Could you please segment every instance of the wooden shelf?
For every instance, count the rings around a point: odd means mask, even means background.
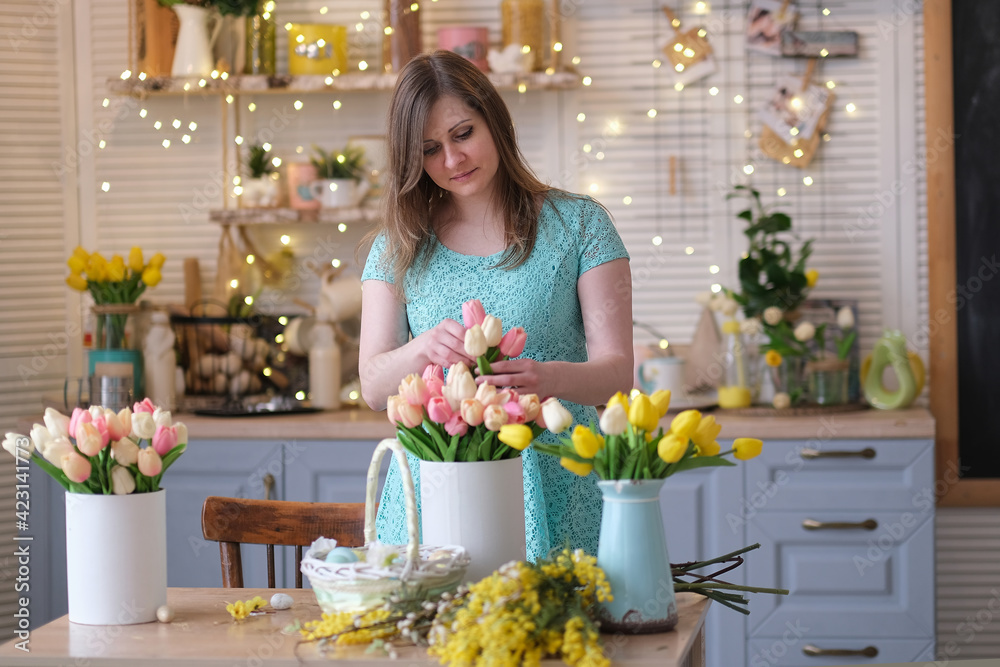
[[[350,208],[333,208],[309,210],[301,210],[285,208],[248,208],[213,210],[209,212],[209,220],[222,224],[248,225],[267,224],[344,224],[371,223],[377,219],[379,212],[375,207],[354,207]]]
[[[395,84],[396,74],[371,73],[344,73],[337,76],[311,75],[280,75],[272,77],[261,75],[236,75],[225,78],[197,78],[149,77],[141,80],[136,76],[126,79],[117,78],[108,80],[109,91],[115,94],[143,97],[149,96],[202,94],[211,95],[234,94],[281,94],[377,91],[390,91]],[[577,88],[581,83],[581,75],[569,72],[557,72],[550,75],[542,71],[525,74],[488,74],[490,79],[500,90],[519,90],[522,84],[526,90],[560,90]]]

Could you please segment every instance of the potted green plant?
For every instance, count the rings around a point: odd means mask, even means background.
[[[242,185],[243,189],[241,200],[244,206],[251,207],[273,207],[279,204],[280,191],[278,180],[278,174],[275,168],[273,160],[269,153],[269,145],[264,145],[252,145],[249,149],[249,154],[246,162],[247,176]]]
[[[331,208],[357,206],[370,187],[368,180],[364,178],[365,170],[364,149],[356,146],[348,146],[341,152],[328,152],[314,144],[310,161],[317,171],[318,180],[310,183],[310,190],[313,198],[321,202],[322,207]]]

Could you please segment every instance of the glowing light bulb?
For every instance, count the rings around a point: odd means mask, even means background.
[[[270,367],[266,367],[261,370],[262,374],[266,377],[270,377],[272,373],[272,369]]]
[[[789,130],[789,134],[792,136],[797,136],[800,132],[798,128],[796,127],[791,127]]]
[[[555,42],[552,47],[554,51],[559,52],[563,51],[563,44],[560,42]]]
[[[252,254],[248,254],[245,259],[246,263],[249,264],[253,264],[255,261],[255,256]]]
[[[798,158],[802,158],[804,156],[804,152],[800,149],[795,149],[793,152],[794,157]]]
[[[666,350],[669,346],[669,342],[665,339],[660,339],[659,343],[658,341],[658,346],[662,349]]]
[[[578,114],[576,118],[578,122],[583,122],[586,118],[586,114],[582,112]]]
[[[657,114],[657,110],[655,109],[649,109],[646,115],[650,118],[655,118]]]
[[[720,292],[722,288],[720,284],[716,283],[717,284],[712,284],[710,288],[713,293],[718,293]]]
[[[522,83],[519,83],[518,88],[518,92],[522,94],[526,92],[527,88],[526,84]]]
[[[287,245],[290,243],[291,239],[289,235],[285,234],[286,235],[281,235],[280,240],[280,241],[283,245]]]
[[[709,94],[712,96],[717,96],[719,92],[718,88],[713,86],[713,87],[709,89]]]
[[[148,113],[146,109],[144,108],[139,110],[139,116],[140,118],[144,118],[146,117]]]
[[[831,80],[830,80],[826,82],[826,87],[829,89],[834,89],[836,86],[835,82]]]
[[[828,8],[824,8],[822,11],[823,15],[825,16],[829,16],[831,12],[832,11]]]
[[[754,172],[754,168],[753,165],[748,164],[743,167],[743,170],[746,175],[750,175]]]
[[[237,145],[242,145],[244,141],[244,139],[241,135],[237,135],[234,140]]]
[[[101,188],[103,192],[108,192],[110,189],[110,183],[108,182],[103,182]]]
[[[733,99],[736,104],[740,104],[742,103],[744,99],[742,95],[736,94]]]
[[[582,84],[586,86],[590,86],[592,83],[592,78],[589,76],[585,76],[582,80]]]
[[[342,104],[340,100],[335,100],[332,104],[332,105],[335,110],[339,110],[341,108]]]
[[[247,295],[244,299],[244,303],[248,305],[252,305],[254,301],[253,296],[249,295]]]
[[[848,103],[845,108],[847,112],[851,113],[855,112],[857,108],[855,104],[853,103]]]
[[[659,246],[662,244],[663,240],[661,236],[657,235],[652,238],[652,244],[655,246]]]
[[[630,196],[625,196],[623,199],[623,204],[627,206],[631,204],[632,202],[632,197]]]
[[[277,157],[273,157],[271,161],[273,166],[276,167],[280,167],[282,163],[282,162],[281,158]]]
[[[526,45],[522,45],[521,50],[522,54],[527,54],[531,52],[531,48],[530,45],[524,44]]]
[[[829,51],[825,48],[822,48],[820,52],[820,56],[825,58],[829,55]]]
[[[813,178],[809,176],[807,176],[803,178],[803,182],[807,187],[812,185],[814,182]]]
[[[675,91],[679,92],[683,90],[684,88],[684,84],[680,82],[676,82],[674,86]]]
[[[592,150],[592,146],[589,144],[585,144],[583,145],[582,150],[586,153],[590,153]]]
[[[253,112],[254,112],[257,108],[255,103],[252,102],[248,104],[248,111]]]
[[[777,189],[777,195],[780,197],[784,197],[787,193],[786,189],[782,187],[781,187]]]
[[[578,56],[574,56],[571,60],[572,64],[576,65],[580,64],[581,60],[582,59]]]
[[[720,270],[718,265],[711,265],[710,264],[709,269],[710,274],[717,274]]]
[[[694,254],[694,248],[690,246],[689,246],[685,248],[685,254],[690,255]]]
[[[347,226],[345,223],[342,223],[338,224],[338,231],[342,232],[342,233],[347,231]]]
[[[181,125],[181,121],[179,119],[175,119],[172,121],[172,125],[174,129],[178,129]]]
[[[673,45],[674,52],[682,52],[684,47],[682,43],[678,42]]]
[[[106,146],[106,141],[102,139],[102,140],[99,141],[98,145],[99,149],[104,149]]]
[[[191,136],[185,133],[182,137],[182,141],[185,145],[186,144],[190,143],[191,139]]]
[[[675,69],[678,73],[683,72],[685,68],[683,64],[679,63],[675,65]]]
[[[169,139],[164,139],[162,143],[162,146],[165,148],[169,148],[171,143]]]
[[[589,187],[590,192],[596,193],[598,191],[599,187],[597,183],[591,183]]]
[[[105,108],[107,108],[109,106],[110,102],[111,101],[107,98],[104,98],[102,102],[102,106]]]
[[[662,63],[659,59],[654,59],[652,62],[652,67],[657,68],[661,67]]]
[[[683,51],[683,55],[689,58],[690,58],[694,57],[695,53],[695,51],[689,48],[687,48]]]
[[[230,282],[230,287],[234,289],[238,287],[239,283],[238,279],[232,279]]]
[[[605,156],[604,152],[598,152],[594,155],[597,160],[603,160]]]
[[[361,61],[360,61],[358,66],[359,70],[363,71],[367,70],[368,66],[367,62],[363,60]]]
[[[300,100],[295,100],[293,104],[293,107],[297,110],[301,110],[304,106],[302,101]]]
[[[196,122],[192,121],[193,122],[190,122],[188,126],[190,131],[195,131],[198,127]]]

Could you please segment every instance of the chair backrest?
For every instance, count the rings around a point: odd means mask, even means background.
[[[205,540],[219,541],[223,583],[226,588],[244,588],[240,543],[267,545],[268,588],[275,588],[274,545],[295,545],[295,588],[302,588],[302,575],[299,568],[304,546],[310,545],[319,536],[335,539],[340,546],[358,547],[364,545],[364,503],[320,503],[216,497],[207,497],[204,503],[202,514],[202,529]]]

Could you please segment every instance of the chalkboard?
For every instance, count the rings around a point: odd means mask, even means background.
[[[959,439],[959,460],[964,478],[1000,478],[1000,96],[1000,1],[955,0],[952,4],[953,24],[953,60],[956,180],[956,280],[954,298],[957,320]]]

